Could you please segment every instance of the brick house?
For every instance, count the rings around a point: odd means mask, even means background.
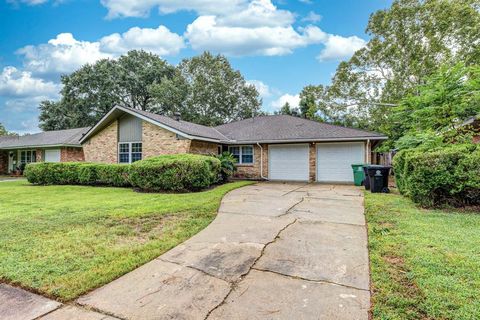
[[[370,162],[372,149],[388,137],[377,133],[326,124],[301,118],[283,115],[261,116],[233,122],[215,127],[209,127],[144,111],[121,107],[115,107],[94,126],[88,130],[82,129],[82,135],[78,138],[76,145],[83,148],[84,161],[106,163],[129,163],[157,155],[181,153],[209,154],[217,154],[223,151],[230,151],[237,160],[237,177],[257,179],[333,182],[351,183],[353,179],[350,164]],[[0,152],[3,148],[0,139]]]
[[[89,128],[78,128],[76,129],[50,131],[34,134],[22,136],[10,136],[0,137],[0,173],[11,173],[22,167],[23,164],[42,161],[59,162],[84,161],[84,155],[79,139],[87,132]]]

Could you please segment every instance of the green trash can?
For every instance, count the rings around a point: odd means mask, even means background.
[[[362,185],[365,178],[365,175],[363,167],[366,165],[364,164],[354,164],[350,165],[352,166],[354,178],[354,182],[355,186],[360,186]]]

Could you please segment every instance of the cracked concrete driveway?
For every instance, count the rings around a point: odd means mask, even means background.
[[[218,216],[209,226],[197,235],[151,262],[77,300],[78,305],[92,309],[101,314],[121,319],[368,319],[368,311],[370,304],[367,238],[363,208],[363,198],[361,190],[351,186],[332,186],[312,184],[272,183],[257,183],[231,192],[223,199]],[[55,313],[74,311],[62,308],[50,314],[51,319],[56,319]]]

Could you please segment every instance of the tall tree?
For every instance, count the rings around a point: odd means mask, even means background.
[[[2,123],[0,123],[0,136],[6,136],[17,135],[16,133],[10,132],[8,131]]]
[[[242,119],[250,117],[260,112],[261,100],[255,87],[246,83],[245,79],[239,71],[233,69],[226,57],[205,52],[202,55],[183,60],[178,66],[177,78],[168,83],[157,84],[150,89],[155,94],[155,98],[163,112],[168,113],[179,112],[184,120],[211,126]],[[171,101],[170,105],[166,104]]]
[[[156,55],[142,51],[133,50],[116,60],[104,59],[92,64],[88,64],[69,75],[62,76],[63,88],[61,92],[62,97],[60,101],[43,101],[40,105],[40,127],[44,130],[53,130],[87,126],[91,126],[115,105],[123,106],[143,110],[156,110],[150,90],[151,86],[173,79],[175,74],[175,68]]]
[[[300,112],[298,108],[295,108],[291,106],[289,102],[285,102],[285,103],[281,108],[279,111],[275,111],[274,114],[281,115],[285,115],[298,116],[296,117],[300,116]]]
[[[467,65],[480,64],[480,0],[395,0],[390,8],[378,11],[371,15],[367,27],[367,32],[371,38],[366,47],[357,51],[349,61],[340,63],[327,91],[316,103],[319,110],[322,103],[328,117],[341,119],[344,123],[374,130],[382,130],[387,121],[393,105],[397,105],[404,96],[418,94],[418,88],[425,83],[426,79],[437,70],[440,64],[453,64],[458,61],[463,61]]]
[[[396,147],[403,147],[421,143],[425,140],[431,140],[439,137],[445,140],[458,141],[460,132],[468,134],[468,130],[457,130],[466,119],[480,114],[480,66],[469,66],[459,63],[452,67],[448,65],[443,66],[435,73],[426,79],[425,84],[419,87],[416,95],[411,94],[403,99],[398,107],[394,107],[388,122],[387,131]]]

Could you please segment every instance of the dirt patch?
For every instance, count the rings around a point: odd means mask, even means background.
[[[158,238],[165,234],[168,227],[175,224],[182,219],[182,215],[176,214],[164,214],[154,215],[156,214],[143,217],[131,217],[113,220],[108,225],[109,227],[116,228],[118,237],[117,238],[116,245],[121,246],[125,246],[135,244],[143,244],[153,239]]]

